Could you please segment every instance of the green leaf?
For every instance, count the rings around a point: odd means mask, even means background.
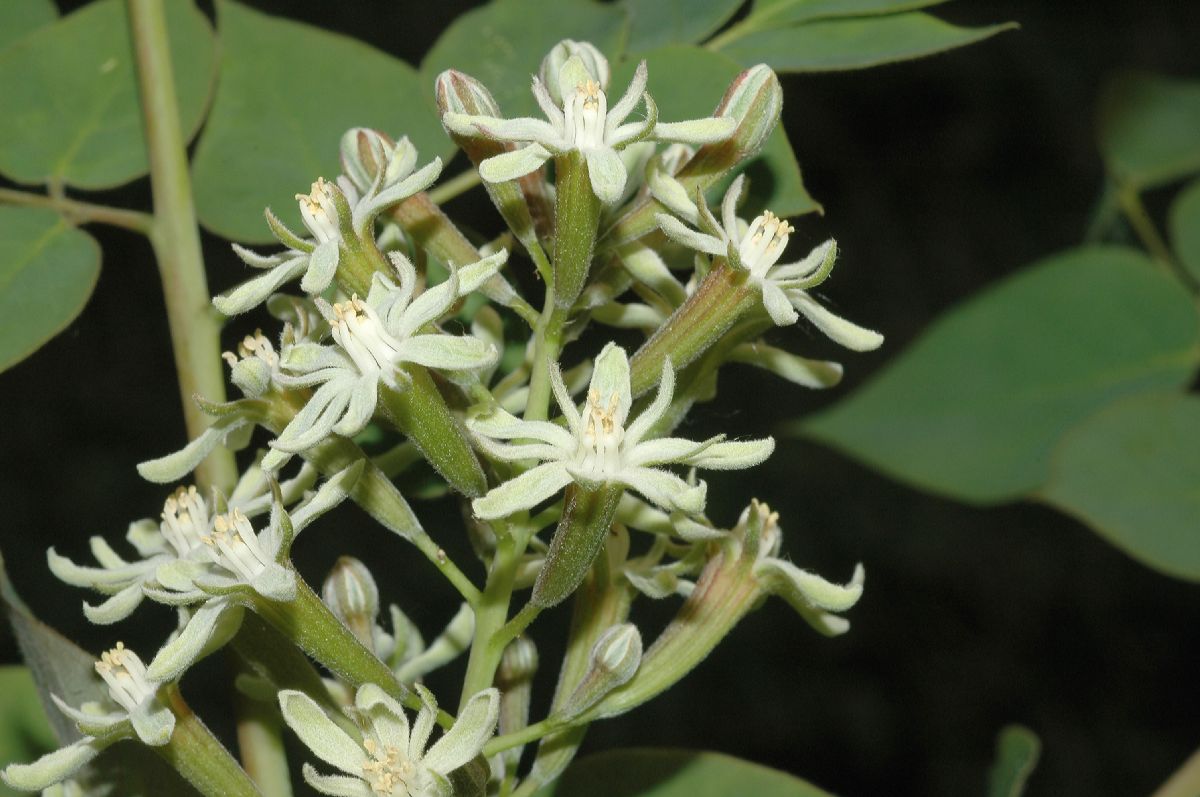
[[[958,27],[920,11],[882,16],[833,19],[790,27],[773,27],[728,40],[718,49],[746,66],[763,62],[782,72],[816,72],[858,69],[917,58],[976,43],[1015,26],[1013,22],[977,28]]]
[[[1155,393],[1126,399],[1101,410],[1067,433],[1055,451],[1048,483],[1038,497],[1085,522],[1114,545],[1150,567],[1180,578],[1200,582],[1200,396],[1171,393]]]
[[[28,668],[17,665],[0,666],[0,769],[13,762],[29,762],[56,748],[58,744],[39,699],[36,686]],[[21,794],[0,784],[0,795],[7,796]]]
[[[290,226],[301,226],[295,194],[304,193],[318,176],[333,177],[339,173],[339,141],[345,130],[355,126],[373,127],[396,137],[407,135],[418,149],[423,162],[449,155],[453,148],[432,108],[432,82],[422,81],[412,66],[356,40],[282,18],[265,15],[240,4],[224,0],[218,3],[218,23],[222,46],[219,83],[211,114],[194,156],[193,173],[200,222],[222,236],[248,242],[272,242],[262,211],[268,205]]]
[[[5,321],[0,327],[0,372],[31,354],[75,319],[84,308],[96,284],[100,267],[100,250],[98,244],[87,234],[71,226],[53,211],[36,208],[1,207],[0,212],[0,317]]]
[[[101,0],[33,32],[0,53],[0,169],[0,173],[22,183],[43,183],[54,179],[89,189],[113,187],[148,172],[141,111],[125,4],[120,0]],[[183,130],[194,132],[199,127],[213,78],[214,36],[205,16],[190,2],[169,2],[166,13]]]
[[[760,797],[830,797],[829,793],[791,775],[750,762],[719,753],[664,749],[628,749],[604,752],[589,756],[573,764],[557,783],[539,792],[537,797],[728,797],[732,795]]]
[[[997,755],[989,774],[988,797],[1021,797],[1027,780],[1037,763],[1041,749],[1041,743],[1037,735],[1027,728],[1017,725],[1010,725],[1001,730],[997,740]]]
[[[745,23],[748,27],[759,29],[768,25],[795,24],[821,19],[882,15],[915,10],[941,4],[948,0],[755,0],[752,13]]]
[[[1183,266],[1195,278],[1200,282],[1200,179],[1185,188],[1175,199],[1170,209],[1169,228],[1175,254]]]
[[[619,5],[628,12],[630,23],[630,30],[625,52],[635,55],[665,45],[684,43],[694,43],[702,41],[726,23],[742,4],[743,0],[621,0]]]
[[[0,49],[17,40],[29,33],[57,19],[58,13],[53,0],[5,0],[0,6]]]
[[[645,54],[649,76],[648,89],[659,105],[660,119],[669,122],[706,116],[712,113],[732,80],[741,70],[740,66],[725,56],[696,46],[673,45]],[[750,180],[750,201],[744,212],[750,213],[769,208],[783,218],[821,210],[820,206],[808,193],[803,184],[800,168],[781,124],[771,135],[759,156],[746,166]],[[623,87],[632,76],[635,65],[627,61],[614,70],[613,83]],[[719,198],[733,175],[714,189],[713,195]]]
[[[11,625],[21,653],[33,677],[45,716],[60,746],[82,737],[73,723],[51,703],[49,696],[52,692],[70,705],[78,706],[87,701],[109,701],[108,690],[94,671],[95,658],[50,627],[37,619],[15,590],[8,578],[3,558],[0,554],[0,610]],[[120,743],[106,751],[74,778],[82,783],[112,784],[112,793],[128,797],[160,797],[168,794],[183,797],[195,794],[194,790],[144,745]]]
[[[1164,275],[1141,253],[1114,246],[1075,249],[1049,258],[1005,280],[947,313],[875,378],[843,402],[793,427],[798,432],[829,444],[902,481],[950,497],[981,504],[1015,499],[1045,484],[1051,451],[1064,432],[1099,408],[1124,395],[1188,384],[1200,359],[1200,323],[1190,297],[1176,281]]]
[[[589,41],[612,60],[618,55],[625,26],[625,14],[617,5],[604,5],[588,0],[559,0],[551,4],[541,0],[497,0],[456,18],[426,55],[421,67],[424,84],[432,85],[438,74],[449,68],[465,72],[483,83],[493,95],[506,116],[540,116],[530,90],[531,76],[537,73],[541,60],[554,45],[566,38]]]
[[[1200,170],[1200,81],[1182,80],[1146,73],[1125,73],[1111,80],[1101,94],[1099,128],[1100,149],[1109,172],[1119,183],[1141,190],[1168,183]]]

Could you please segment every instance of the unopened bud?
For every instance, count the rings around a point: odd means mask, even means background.
[[[492,95],[484,85],[471,76],[456,70],[450,69],[442,72],[435,81],[435,96],[440,114],[455,113],[474,115],[499,116],[500,110]]]
[[[504,692],[514,687],[528,682],[532,680],[537,671],[539,662],[536,645],[528,637],[522,636],[516,639],[505,648],[497,671],[496,680],[497,686]]]
[[[596,704],[612,691],[629,681],[637,672],[642,656],[642,639],[637,627],[628,622],[611,627],[603,633],[592,648],[588,672],[562,708],[562,715],[567,718],[577,716]]]
[[[583,65],[599,85],[602,91],[607,91],[611,74],[608,60],[595,46],[587,42],[579,42],[569,39],[564,39],[554,46],[544,58],[539,69],[539,76],[550,95],[559,106],[563,106],[563,99],[560,87],[560,72],[562,67],[572,56],[576,56],[582,61]]]
[[[366,128],[352,128],[343,135],[340,144],[340,154],[343,170],[357,189],[365,192],[373,182],[381,170],[385,168],[391,151],[395,145],[389,137],[377,131]]]
[[[783,99],[782,87],[775,72],[763,63],[744,71],[735,78],[715,111],[714,116],[730,117],[738,121],[736,130],[727,140],[703,146],[679,173],[679,178],[702,177],[715,178],[759,153],[779,121]],[[697,184],[707,189],[708,182],[688,185],[693,191]]]
[[[379,611],[379,596],[376,582],[364,564],[358,559],[343,555],[337,561],[324,583],[322,589],[322,599],[330,609],[355,635],[367,647],[374,649],[374,624]]]

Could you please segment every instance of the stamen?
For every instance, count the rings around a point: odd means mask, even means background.
[[[160,530],[164,537],[176,550],[179,556],[185,556],[200,546],[204,536],[208,531],[210,522],[207,505],[199,494],[195,486],[178,488],[174,494],[165,501]]]
[[[108,685],[111,698],[129,712],[134,711],[138,705],[154,695],[157,687],[146,680],[146,667],[135,653],[125,648],[123,642],[118,641],[115,647],[103,653],[94,666],[96,671]]]

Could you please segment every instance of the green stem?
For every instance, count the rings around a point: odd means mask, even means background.
[[[546,305],[535,330],[535,334],[532,371],[530,376],[529,391],[524,416],[525,420],[546,420],[548,416],[551,391],[550,376],[551,365],[557,362],[561,351],[563,330],[566,314],[555,305],[553,285],[547,284]]]
[[[288,763],[283,743],[282,721],[276,706],[253,698],[235,689],[234,701],[237,718],[237,733],[243,766],[262,792],[273,797],[291,797],[292,789]]]
[[[503,645],[492,645],[493,636],[505,625],[519,561],[528,541],[529,531],[519,524],[506,525],[501,521],[492,521],[497,537],[497,545],[486,585],[475,608],[475,628],[460,700],[460,709],[477,693],[492,686],[503,652]]]
[[[160,270],[188,436],[195,439],[209,424],[209,420],[192,399],[198,393],[212,401],[224,401],[225,391],[220,357],[219,328],[207,285],[191,188],[184,134],[180,122],[163,5],[162,0],[127,0],[141,93],[155,219],[150,237]],[[195,472],[198,484],[230,490],[238,477],[232,452],[222,447],[215,450]]]
[[[147,236],[151,236],[154,221],[153,216],[147,213],[102,205],[64,198],[54,197],[12,189],[0,188],[0,204],[18,206],[47,208],[58,212],[74,224],[90,223],[95,222],[130,230]]]
[[[262,793],[237,762],[194,713],[183,699],[175,683],[164,688],[164,693],[176,718],[176,723],[169,742],[165,745],[151,748],[203,794],[212,797],[262,797]]]
[[[443,181],[436,187],[427,192],[430,201],[437,205],[441,205],[481,184],[482,179],[476,169],[469,169],[452,178]]]
[[[1143,204],[1139,193],[1134,188],[1122,187],[1119,194],[1120,205],[1126,217],[1143,244],[1155,260],[1165,272],[1181,282],[1193,293],[1200,293],[1200,282],[1177,261]]]

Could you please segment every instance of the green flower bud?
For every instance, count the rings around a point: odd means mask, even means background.
[[[379,595],[376,583],[366,566],[357,558],[342,555],[337,561],[322,585],[322,600],[330,609],[355,635],[363,644],[373,649],[374,624],[379,611]]]
[[[611,74],[609,63],[605,56],[591,43],[564,39],[554,46],[544,58],[539,69],[539,78],[555,102],[561,107],[564,102],[560,86],[560,75],[563,65],[574,56],[579,58],[587,72],[596,80],[601,90],[608,91]]]
[[[698,186],[705,189],[722,174],[758,154],[779,121],[783,99],[782,87],[775,72],[764,64],[759,64],[739,74],[732,82],[713,115],[736,119],[735,132],[726,140],[702,146],[678,175],[691,194]]]
[[[563,705],[562,714],[567,718],[577,716],[593,706],[615,689],[629,681],[638,670],[642,657],[642,639],[639,631],[633,624],[623,623],[609,628],[599,637],[591,651],[589,669],[579,685]]]

